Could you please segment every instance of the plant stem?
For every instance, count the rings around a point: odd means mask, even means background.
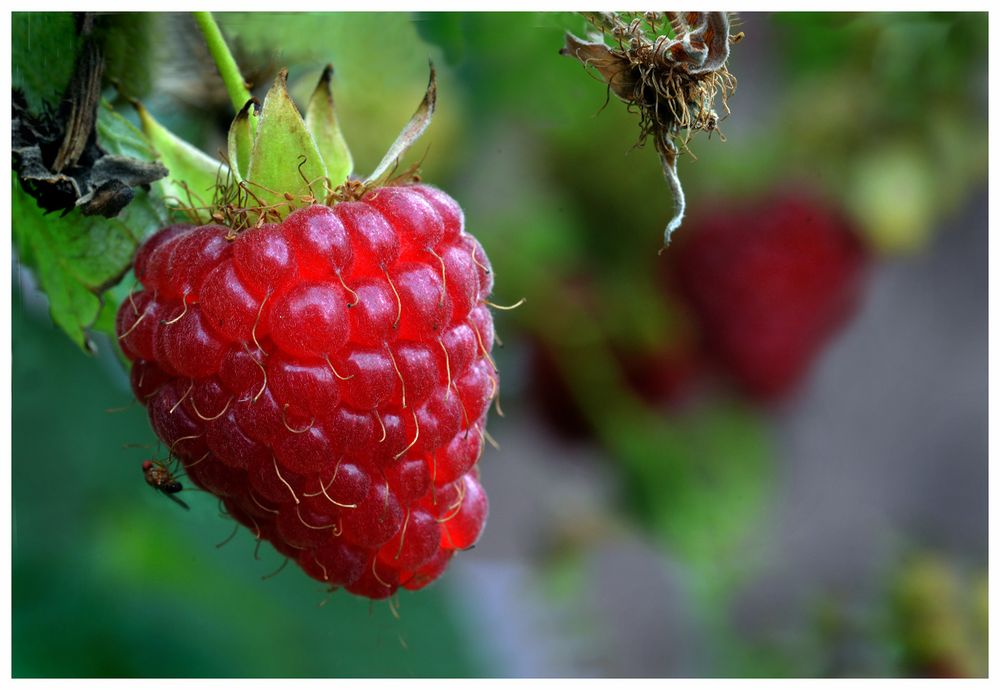
[[[246,103],[252,97],[241,74],[239,69],[211,12],[193,12],[194,18],[205,38],[209,50],[219,71],[236,112],[240,111]]]

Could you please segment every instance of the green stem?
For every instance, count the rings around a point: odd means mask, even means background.
[[[209,50],[216,64],[236,112],[240,111],[252,96],[248,89],[239,69],[211,12],[193,12],[194,18],[205,38]]]

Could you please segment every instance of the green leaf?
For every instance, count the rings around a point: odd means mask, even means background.
[[[11,19],[11,34],[18,39],[11,42],[12,76],[12,86],[25,93],[31,110],[37,112],[43,104],[57,105],[72,74],[80,41],[76,31],[73,15],[69,13],[14,12]]]
[[[96,127],[100,145],[108,153],[125,156],[147,161],[153,161],[157,154],[142,131],[115,111],[107,101],[102,101],[98,113]]]
[[[285,195],[289,194],[296,198],[312,195],[314,186],[319,195],[324,194],[323,179],[328,176],[322,157],[298,110],[287,92],[287,71],[282,69],[265,99],[249,162],[247,178],[250,191],[266,204],[275,206],[275,210],[283,216],[293,207]]]
[[[118,308],[121,304],[122,300],[117,298],[111,294],[111,291],[106,291],[103,296],[98,314],[88,330],[92,332],[104,333],[110,335],[115,335],[115,326]],[[130,360],[122,355],[120,358],[123,364],[127,367],[131,364]],[[123,279],[119,285],[125,282]],[[121,348],[117,348],[119,352]]]
[[[116,218],[108,219],[98,216],[85,217],[77,209],[62,217],[44,213],[12,176],[12,235],[20,260],[33,269],[41,287],[48,296],[53,321],[81,348],[92,351],[93,347],[87,335],[92,330],[113,334],[113,321],[107,312],[100,318],[106,291],[120,282],[129,269],[136,249],[143,240],[167,222],[161,200],[155,190],[148,192],[138,190],[134,199]],[[104,104],[99,110],[97,128],[101,146],[109,153],[151,160],[152,152],[140,131]]]
[[[121,219],[86,218],[76,209],[64,218],[45,214],[17,184],[13,194],[13,230],[15,243],[22,258],[29,259],[39,282],[48,297],[53,320],[82,348],[93,351],[85,331],[95,323],[101,309],[101,294],[108,285],[116,283],[128,268],[139,240]]]
[[[346,181],[353,170],[353,161],[350,151],[339,126],[336,113],[332,89],[333,65],[327,65],[311,98],[306,110],[305,121],[306,127],[313,136],[321,153],[328,172],[330,185],[333,189]]]
[[[190,207],[201,222],[211,222],[210,208],[214,190],[220,175],[225,176],[227,172],[226,166],[213,159],[192,145],[176,136],[156,121],[140,103],[134,102],[134,106],[138,112],[143,131],[149,139],[159,158],[169,171],[169,177],[156,183],[169,205]]]

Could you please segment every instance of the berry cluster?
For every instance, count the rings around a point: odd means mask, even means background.
[[[300,208],[280,222],[237,232],[222,225],[174,225],[149,238],[136,257],[135,272],[144,289],[122,303],[116,325],[122,350],[133,362],[131,381],[136,396],[147,407],[153,429],[199,487],[219,497],[228,513],[318,580],[363,596],[383,599],[402,587],[417,590],[441,575],[455,551],[473,546],[483,529],[489,507],[475,467],[482,450],[488,408],[499,384],[492,361],[493,323],[485,299],[492,289],[492,273],[480,243],[464,231],[462,210],[442,191],[420,184],[378,188],[356,201]]]

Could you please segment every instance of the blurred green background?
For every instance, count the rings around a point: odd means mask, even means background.
[[[496,312],[505,417],[490,425],[501,446],[482,459],[492,516],[482,543],[430,589],[401,595],[399,612],[340,593],[330,597],[293,566],[261,582],[282,560],[243,531],[220,549],[231,529],[209,497],[191,492],[187,513],[144,486],[139,465],[158,450],[107,334],[114,296],[93,331],[98,355],[87,356],[53,325],[29,267],[13,266],[13,672],[15,676],[172,676],[981,675],[985,674],[986,559],[985,292],[976,294],[986,262],[986,14],[745,14],[736,21],[747,37],[733,48],[729,68],[739,82],[719,137],[696,136],[679,166],[691,216],[732,203],[755,203],[800,184],[847,218],[870,255],[870,277],[856,312],[780,405],[755,400],[721,373],[681,375],[680,392],[647,396],[628,367],[648,372],[704,341],[690,315],[663,283],[659,242],[672,207],[653,147],[636,148],[638,120],[579,65],[558,54],[565,31],[586,32],[581,16],[561,13],[225,14],[217,15],[244,73],[261,96],[280,67],[289,67],[292,94],[303,104],[325,63],[333,62],[338,113],[360,175],[372,169],[424,94],[429,57],[439,73],[438,112],[408,160],[424,159],[423,179],[458,198],[496,268],[495,303],[527,302],[514,312]],[[106,99],[134,122],[126,97],[137,97],[168,127],[210,153],[219,150],[233,113],[201,38],[188,16],[101,14],[108,65]],[[72,16],[15,13],[12,80],[35,108],[56,101],[72,68],[76,46]],[[885,538],[872,542],[851,518],[877,503]],[[913,407],[913,390],[936,391],[941,414]],[[926,458],[912,457],[904,438],[923,426]],[[919,341],[926,333],[953,335],[953,341]]]

